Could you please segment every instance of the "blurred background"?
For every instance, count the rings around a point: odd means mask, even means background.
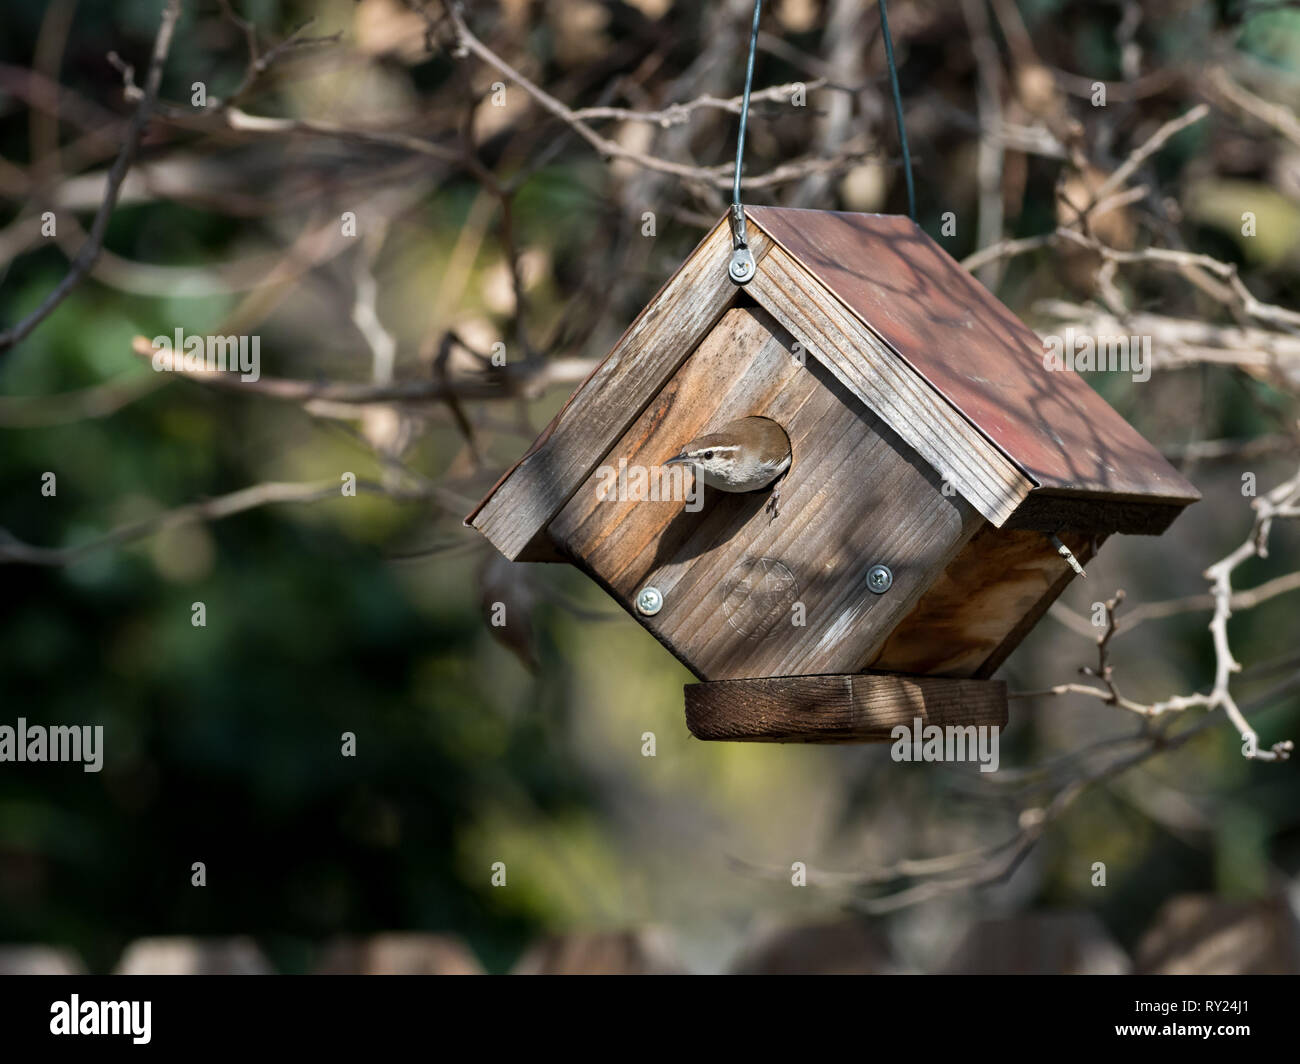
[[[888,748],[701,744],[684,727],[681,665],[572,568],[508,565],[461,522],[726,208],[751,0],[502,0],[449,9],[437,0],[184,0],[150,117],[88,278],[0,360],[0,722],[103,724],[105,767],[0,763],[0,955],[7,970],[427,970],[1296,971],[1300,961],[1300,784],[1294,762],[1250,761],[1221,708],[1143,715],[1084,693],[1016,698],[998,772],[891,762]],[[1114,537],[1001,671],[1015,693],[1099,680],[1095,605],[1124,590],[1107,659],[1122,697],[1143,705],[1212,688],[1216,664],[1207,567],[1252,540],[1257,502],[1280,485],[1279,518],[1232,572],[1232,692],[1267,748],[1300,732],[1300,540],[1294,523],[1300,382],[1300,8],[1277,3],[892,0],[890,11],[922,227],[1037,329],[1150,334],[1158,363],[1150,381],[1097,373],[1089,380],[1205,494],[1162,538]],[[164,0],[0,0],[0,328],[32,314],[84,246],[143,95]],[[849,0],[775,0],[764,5],[747,150],[745,201],[827,209],[907,211],[877,6]],[[136,340],[176,331],[260,336],[261,380],[251,383],[153,373]]]

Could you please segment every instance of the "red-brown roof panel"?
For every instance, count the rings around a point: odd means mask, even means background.
[[[748,216],[825,284],[857,316],[1044,489],[1148,498],[1156,502],[1185,503],[1199,499],[1198,491],[1075,372],[1047,370],[1039,337],[907,217],[766,207],[746,207]]]

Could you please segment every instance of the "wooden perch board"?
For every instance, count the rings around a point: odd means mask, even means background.
[[[924,726],[1005,726],[1009,717],[1006,684],[1000,681],[905,676],[882,674],[843,674],[716,681],[685,686],[686,720],[692,734],[703,740],[822,743],[888,742],[896,725],[912,727],[918,718]]]

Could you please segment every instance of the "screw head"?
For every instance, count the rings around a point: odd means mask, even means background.
[[[891,570],[886,566],[881,564],[877,564],[872,566],[867,575],[868,588],[875,594],[882,594],[891,588],[893,579]]]
[[[728,272],[733,283],[744,284],[754,276],[755,270],[755,264],[752,255],[747,248],[742,248],[735,251],[728,264]]]
[[[636,608],[642,615],[653,616],[660,611],[663,605],[663,595],[655,586],[646,586],[639,593],[636,599]]]

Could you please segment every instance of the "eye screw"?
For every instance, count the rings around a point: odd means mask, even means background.
[[[747,247],[742,247],[735,250],[728,264],[728,272],[731,279],[735,284],[742,285],[751,280],[755,272],[755,264],[751,253]]]

